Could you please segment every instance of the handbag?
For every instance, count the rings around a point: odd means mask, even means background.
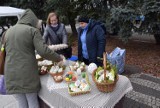
[[[4,32],[2,36],[2,44],[0,52],[0,75],[4,75],[4,70],[5,58],[6,54],[4,46],[5,46],[5,33],[7,32]]]

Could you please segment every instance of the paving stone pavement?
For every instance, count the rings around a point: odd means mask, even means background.
[[[121,105],[121,107],[117,105],[116,104],[116,108],[160,108],[160,78],[154,77],[154,76],[142,73],[137,73],[129,75],[129,78],[133,86],[133,91],[132,91],[125,95],[125,97],[119,102]],[[14,97],[7,95],[0,95],[0,108],[17,108],[17,103]]]
[[[129,78],[133,86],[133,91],[132,91],[125,95],[125,96],[122,103],[123,108],[160,108],[160,78],[155,77],[151,75],[142,73],[136,73],[138,74],[133,74],[129,76]]]

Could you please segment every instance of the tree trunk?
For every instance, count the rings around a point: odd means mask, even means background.
[[[72,33],[73,36],[77,36],[78,33],[77,32],[75,25],[75,21],[73,20],[69,20],[69,23],[71,27]]]
[[[154,35],[156,42],[157,45],[160,45],[160,34],[154,34]]]

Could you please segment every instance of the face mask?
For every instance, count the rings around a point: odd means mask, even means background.
[[[52,27],[57,27],[59,25],[57,24],[51,24]]]

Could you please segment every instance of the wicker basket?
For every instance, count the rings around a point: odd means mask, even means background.
[[[38,66],[39,73],[40,75],[44,75],[48,73],[50,69],[53,65],[53,64],[49,65],[45,65],[46,68],[47,66],[47,71],[45,71],[41,72],[41,67],[43,66]]]
[[[55,75],[53,78],[56,83],[59,83],[63,81],[63,80],[63,76],[61,75]],[[62,79],[58,80],[55,79],[55,76],[61,76],[62,78]]]
[[[62,72],[54,73],[49,72],[49,73],[52,77],[57,76],[63,76],[64,72],[63,70]]]
[[[82,66],[84,67],[80,70],[83,72],[86,71],[86,66]],[[71,71],[75,71],[80,67],[76,67],[78,68],[71,70],[70,68]],[[73,66],[77,63],[76,62],[71,65]]]
[[[92,74],[92,78],[97,87],[99,91],[104,92],[112,92],[114,90],[116,83],[117,82],[119,77],[118,76],[117,74],[116,76],[116,80],[115,81],[111,83],[112,82],[108,82],[100,83],[96,81],[95,77],[96,69]]]
[[[89,90],[85,91],[75,92],[71,92],[70,87],[69,89],[69,84],[74,82],[75,81],[70,81],[68,84],[68,91],[71,96],[75,96],[85,94],[90,93],[91,89],[91,87]],[[87,83],[90,85],[91,85],[89,81],[88,74],[86,72],[86,78],[85,78]]]
[[[64,71],[55,73],[47,72],[53,77],[54,81],[58,83],[63,81],[63,77]],[[62,79],[60,80],[56,80],[55,77],[56,76],[62,76]]]
[[[62,66],[63,70],[62,72],[53,73],[49,72],[52,66],[54,66],[54,64],[52,64],[49,69],[48,72],[53,78],[56,74],[56,76],[63,75],[64,73],[65,68],[66,70],[66,66]]]
[[[113,91],[118,80],[118,76],[117,74],[114,82],[108,82],[106,81],[101,83],[97,82],[95,78],[96,70],[94,70],[94,72],[92,74],[92,78],[97,87],[99,91],[104,92],[112,92]],[[103,54],[103,60],[104,58],[103,62],[104,66],[104,78],[106,75],[106,53]]]
[[[90,93],[91,89],[87,91],[75,92],[71,92],[69,88],[68,89],[69,93],[71,96],[75,96],[85,94]]]
[[[41,72],[40,70],[39,75],[44,75],[48,73],[48,71],[43,71]]]
[[[75,96],[85,94],[90,93],[91,89],[91,87],[89,90],[85,91],[76,92],[72,92],[69,87],[69,84],[71,83],[73,82],[70,82],[70,83],[68,83],[68,87],[68,91],[71,96]],[[88,84],[90,85],[89,82]]]

